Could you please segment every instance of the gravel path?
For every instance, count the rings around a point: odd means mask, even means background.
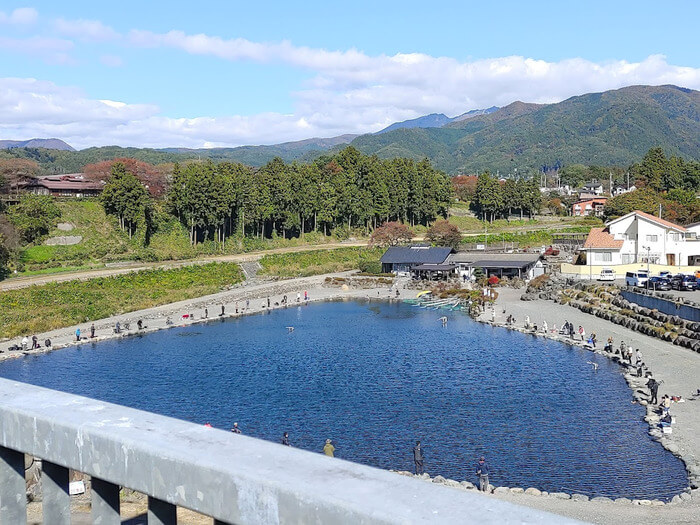
[[[53,282],[63,282],[73,280],[85,280],[100,277],[107,277],[156,268],[173,268],[213,262],[236,262],[241,263],[257,261],[265,255],[350,247],[361,247],[366,246],[366,242],[350,242],[346,241],[341,243],[332,243],[280,248],[240,254],[203,257],[196,259],[177,261],[164,261],[153,263],[138,263],[126,262],[123,266],[89,270],[23,277],[12,277],[0,282],[0,291],[8,290]]]

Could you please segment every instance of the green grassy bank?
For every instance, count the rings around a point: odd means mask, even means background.
[[[283,254],[275,254],[265,255],[260,261],[262,268],[259,275],[273,276],[285,278],[300,277],[359,269],[362,260],[379,260],[384,249],[372,249],[356,247],[350,247],[329,250],[317,250]]]
[[[79,281],[60,282],[0,292],[0,337],[4,338],[37,333],[133,311],[215,293],[230,285],[240,282],[244,278],[237,263],[212,263],[167,270],[163,269],[147,270],[110,277]]]

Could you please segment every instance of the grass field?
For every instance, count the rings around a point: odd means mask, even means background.
[[[379,259],[384,250],[380,249],[373,249],[349,247],[330,250],[319,250],[282,254],[265,255],[260,261],[262,269],[259,273],[261,275],[281,277],[285,278],[302,277],[358,269],[362,257],[373,259]]]
[[[6,338],[21,335],[28,335],[142,309],[197,297],[217,292],[244,279],[237,263],[211,263],[204,265],[194,265],[181,268],[147,270],[110,277],[79,281],[60,282],[0,292],[0,337]]]

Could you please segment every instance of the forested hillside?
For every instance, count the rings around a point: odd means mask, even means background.
[[[633,86],[617,90],[574,97],[557,104],[541,105],[514,103],[491,114],[477,116],[462,122],[451,123],[442,128],[422,129],[402,129],[378,135],[365,135],[353,140],[352,145],[366,154],[376,154],[381,158],[391,158],[398,155],[416,159],[427,156],[436,167],[450,173],[473,172],[488,169],[512,174],[516,168],[521,172],[557,164],[626,165],[639,161],[650,148],[658,145],[669,154],[692,158],[700,158],[700,92],[671,86]]]

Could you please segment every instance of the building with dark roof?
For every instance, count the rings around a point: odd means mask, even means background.
[[[421,245],[411,245],[413,246],[402,247],[396,246],[388,248],[381,258],[382,268],[382,272],[387,273],[410,273],[412,268],[423,265],[440,265],[444,264],[448,257],[453,251],[451,247],[433,247]],[[428,268],[423,267],[424,271]]]
[[[448,256],[448,262],[455,265],[459,274],[465,279],[473,277],[475,268],[480,268],[484,275],[488,276],[495,275],[500,278],[505,277],[518,277],[528,280],[545,272],[541,254],[537,253],[491,253],[480,251],[460,252]]]

